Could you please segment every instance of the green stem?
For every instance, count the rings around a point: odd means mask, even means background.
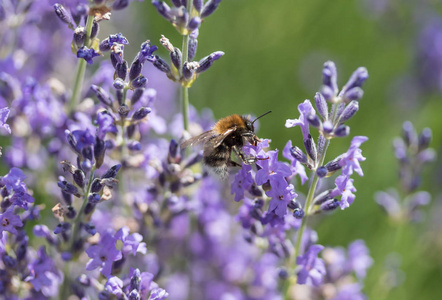
[[[75,80],[71,99],[68,105],[67,114],[71,114],[76,106],[79,102],[85,74],[86,66],[87,62],[83,59],[78,59]],[[93,25],[94,16],[88,15],[86,23],[86,37],[83,45],[89,46],[90,37]]]
[[[82,218],[83,213],[86,206],[88,202],[88,198],[94,178],[96,168],[94,164],[91,169],[88,184],[85,191],[82,205],[75,219],[73,224],[73,228],[71,240],[71,246],[70,246],[72,253],[76,241],[80,232],[79,229]]]
[[[182,102],[183,125],[185,131],[188,131],[189,127],[188,111],[189,109],[189,88],[185,85],[187,84],[183,84],[181,92]],[[182,73],[184,62],[188,62],[188,53],[189,35],[188,33],[184,35],[183,36],[182,51],[182,55],[181,64],[179,72],[180,72],[180,77],[182,77]],[[192,0],[187,0],[187,7],[189,15],[192,15],[193,8],[193,4]]]

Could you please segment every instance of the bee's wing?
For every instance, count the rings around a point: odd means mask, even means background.
[[[214,148],[215,148],[221,145],[225,138],[237,130],[237,127],[235,126],[231,128],[230,128],[223,133],[219,135],[215,138],[213,142],[214,144]]]
[[[205,142],[216,134],[217,133],[212,130],[209,130],[197,136],[191,138],[182,142],[180,145],[180,146],[182,149],[187,148],[187,147],[196,145],[201,144]]]

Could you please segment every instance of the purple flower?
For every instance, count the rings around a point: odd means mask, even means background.
[[[373,263],[373,259],[369,256],[369,250],[366,246],[364,240],[356,240],[349,245],[348,250],[348,262],[350,269],[354,271],[359,280],[366,278],[367,269],[369,269]]]
[[[341,196],[341,199],[339,204],[342,210],[343,210],[348,207],[352,204],[355,198],[355,195],[351,192],[356,192],[356,190],[353,185],[353,179],[351,179],[347,176],[345,175],[341,175],[336,178],[335,182],[336,188],[331,191],[329,195],[330,198],[335,198],[333,197]]]
[[[24,180],[26,177],[21,169],[14,167],[10,169],[9,173],[2,177],[2,180],[8,191],[9,192],[15,191],[14,192],[26,191],[26,186],[24,182]]]
[[[148,299],[149,300],[161,300],[166,299],[169,295],[164,289],[160,288],[154,288],[151,293]]]
[[[139,51],[138,58],[139,58],[141,63],[144,63],[145,60],[152,62],[155,60],[155,56],[152,54],[159,48],[155,45],[153,45],[149,42],[151,41],[147,41],[143,43],[142,42],[140,53]]]
[[[347,152],[343,154],[339,163],[342,168],[342,174],[349,176],[353,174],[353,170],[361,176],[363,176],[363,172],[360,166],[359,161],[364,161],[366,158],[362,156],[361,152],[363,151],[359,148],[362,143],[368,140],[368,138],[364,136],[355,136],[352,140],[349,148]]]
[[[269,146],[270,140],[266,139],[264,139],[260,142],[255,146],[254,146],[250,144],[244,146],[243,149],[244,153],[249,156],[258,158],[259,159],[268,159],[267,153],[262,149],[270,147]]]
[[[115,44],[113,43],[128,45],[129,43],[126,37],[123,36],[122,33],[119,33],[115,34],[110,34],[108,38],[110,46],[111,45]]]
[[[111,275],[111,271],[113,262],[122,258],[122,252],[116,249],[117,239],[111,235],[107,231],[102,237],[99,244],[91,246],[85,250],[91,260],[87,263],[86,268],[87,271],[93,270],[99,267],[102,267],[100,271],[104,276],[108,277]]]
[[[123,281],[119,278],[115,276],[112,276],[108,278],[108,280],[105,285],[105,289],[112,294],[118,296],[116,297],[120,297],[124,295],[123,286]]]
[[[323,250],[324,246],[318,244],[310,246],[307,252],[303,255],[297,257],[297,265],[301,267],[297,274],[298,278],[297,280],[298,284],[303,284],[310,283],[315,286],[319,286],[322,282],[323,278],[326,273],[325,265],[323,260],[317,257],[319,252]]]
[[[33,286],[36,291],[42,291],[43,294],[47,296],[55,296],[58,291],[58,286],[61,282],[62,277],[59,271],[57,270],[53,261],[46,253],[45,249],[43,246],[38,250],[36,258],[33,262],[28,265],[29,272],[29,276],[25,278],[25,281],[30,282]]]
[[[82,46],[77,52],[77,58],[83,58],[88,64],[92,64],[93,62],[93,60],[92,59],[97,56],[101,56],[99,54],[95,52],[96,51],[92,48],[90,49],[85,46]]]
[[[249,165],[243,164],[241,169],[236,174],[231,186],[231,194],[235,194],[234,198],[237,202],[244,198],[244,192],[252,185],[254,181],[251,173],[252,167]]]
[[[285,181],[285,177],[288,177],[292,175],[291,171],[289,166],[282,162],[278,162],[277,158],[278,154],[278,150],[276,150],[267,152],[268,159],[262,159],[257,161],[257,165],[258,165],[262,168],[257,171],[255,178],[256,184],[261,185],[269,181],[272,186],[275,181]]]
[[[20,227],[24,226],[19,216],[14,214],[13,212],[13,208],[9,208],[9,209],[4,212],[5,213],[0,213],[0,236],[4,235],[3,234],[3,231],[7,231],[15,235],[17,235],[17,230],[13,227]]]
[[[75,139],[76,143],[75,147],[77,151],[81,152],[82,149],[89,146],[94,145],[95,140],[94,136],[90,133],[89,129],[85,129],[87,130],[75,130],[71,133]]]
[[[97,119],[96,121],[99,127],[97,131],[97,135],[100,139],[104,139],[107,132],[117,133],[117,129],[114,123],[114,119],[109,113],[105,112],[101,112],[97,114]]]
[[[141,279],[140,288],[140,293],[141,299],[146,299],[149,292],[152,288],[153,283],[153,279],[154,275],[148,272],[142,272],[140,275]]]
[[[283,150],[283,156],[291,162],[290,168],[293,175],[299,175],[300,179],[303,185],[308,178],[306,173],[305,168],[300,162],[291,155],[292,142],[293,141],[289,140]]]
[[[315,114],[315,111],[310,101],[311,100],[305,100],[304,102],[298,105],[298,111],[300,112],[300,116],[299,119],[290,119],[286,120],[285,127],[288,128],[294,127],[296,126],[300,126],[301,128],[304,139],[308,139],[309,133],[309,127],[308,116],[312,114]]]
[[[135,256],[137,252],[144,254],[147,252],[146,245],[144,242],[141,242],[143,238],[139,233],[134,233],[129,235],[129,228],[125,226],[124,226],[115,234],[115,238],[122,241],[123,242],[123,246],[122,251],[123,255],[126,255],[131,252]]]
[[[286,214],[287,210],[287,206],[291,200],[298,196],[294,191],[294,187],[291,183],[290,185],[286,182],[282,180],[278,180],[273,182],[271,186],[271,190],[266,192],[267,196],[272,197],[272,199],[269,204],[269,212],[274,211],[276,215],[282,218]]]
[[[15,205],[19,206],[26,210],[28,209],[28,203],[34,203],[34,198],[27,193],[25,184],[23,181],[26,177],[20,169],[13,167],[7,175],[3,176],[2,180],[8,191],[10,193],[14,192],[12,196],[10,197],[10,201]]]
[[[9,125],[7,124],[6,123],[7,120],[10,112],[9,109],[10,108],[5,107],[0,109],[0,127],[5,129],[9,134],[11,134],[11,130]]]

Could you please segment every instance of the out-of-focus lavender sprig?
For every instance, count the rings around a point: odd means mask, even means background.
[[[301,285],[292,286],[289,292],[291,299],[295,300],[300,299],[299,295],[308,295],[310,299],[314,300],[327,298],[336,300],[343,299],[349,299],[362,300],[367,298],[362,292],[363,284],[367,271],[373,265],[373,259],[369,256],[369,251],[363,240],[357,240],[348,245],[348,250],[341,247],[324,247],[320,245],[311,245],[308,251],[302,256],[298,258],[299,262],[298,273],[298,282],[306,281],[310,283],[307,286]],[[319,251],[321,252],[321,258],[317,256]]]
[[[152,0],[152,3],[156,8],[159,14],[173,25],[183,37],[182,48],[180,49],[174,46],[166,37],[162,36],[160,42],[170,53],[171,64],[169,64],[159,56],[155,56],[154,66],[167,75],[169,79],[180,82],[182,89],[182,109],[184,130],[188,132],[189,126],[189,97],[188,90],[192,85],[200,73],[204,72],[214,64],[212,63],[225,54],[221,51],[216,51],[198,61],[192,61],[196,53],[198,43],[197,39],[199,32],[199,28],[203,19],[214,13],[222,0],[209,0],[204,2],[203,0],[176,0],[172,1],[173,6],[172,8],[163,1]]]
[[[399,172],[398,170],[400,185],[399,190],[392,188],[387,191],[381,191],[376,193],[375,197],[377,202],[384,210],[390,218],[400,223],[405,223],[410,221],[417,222],[422,219],[422,213],[421,208],[429,204],[431,200],[431,195],[426,191],[417,191],[422,183],[422,174],[424,166],[432,162],[436,159],[436,153],[434,149],[429,147],[432,137],[431,129],[425,127],[418,135],[411,121],[408,121],[403,124],[402,131],[402,136],[394,139],[393,143],[395,156],[399,163]]]
[[[34,199],[31,195],[25,183],[26,176],[24,175],[23,171],[17,168],[12,168],[8,173],[0,178],[1,199],[0,220],[0,268],[1,272],[0,281],[0,292],[4,297],[13,299],[18,296],[23,299],[56,297],[58,294],[58,288],[63,278],[62,274],[55,265],[52,257],[48,254],[46,249],[42,246],[36,252],[29,246],[30,238],[25,229],[27,223],[34,221],[40,218],[39,212],[41,207],[34,204]]]

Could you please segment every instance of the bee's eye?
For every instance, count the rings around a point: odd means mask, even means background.
[[[254,131],[253,125],[249,120],[246,124],[247,129],[253,131]]]

